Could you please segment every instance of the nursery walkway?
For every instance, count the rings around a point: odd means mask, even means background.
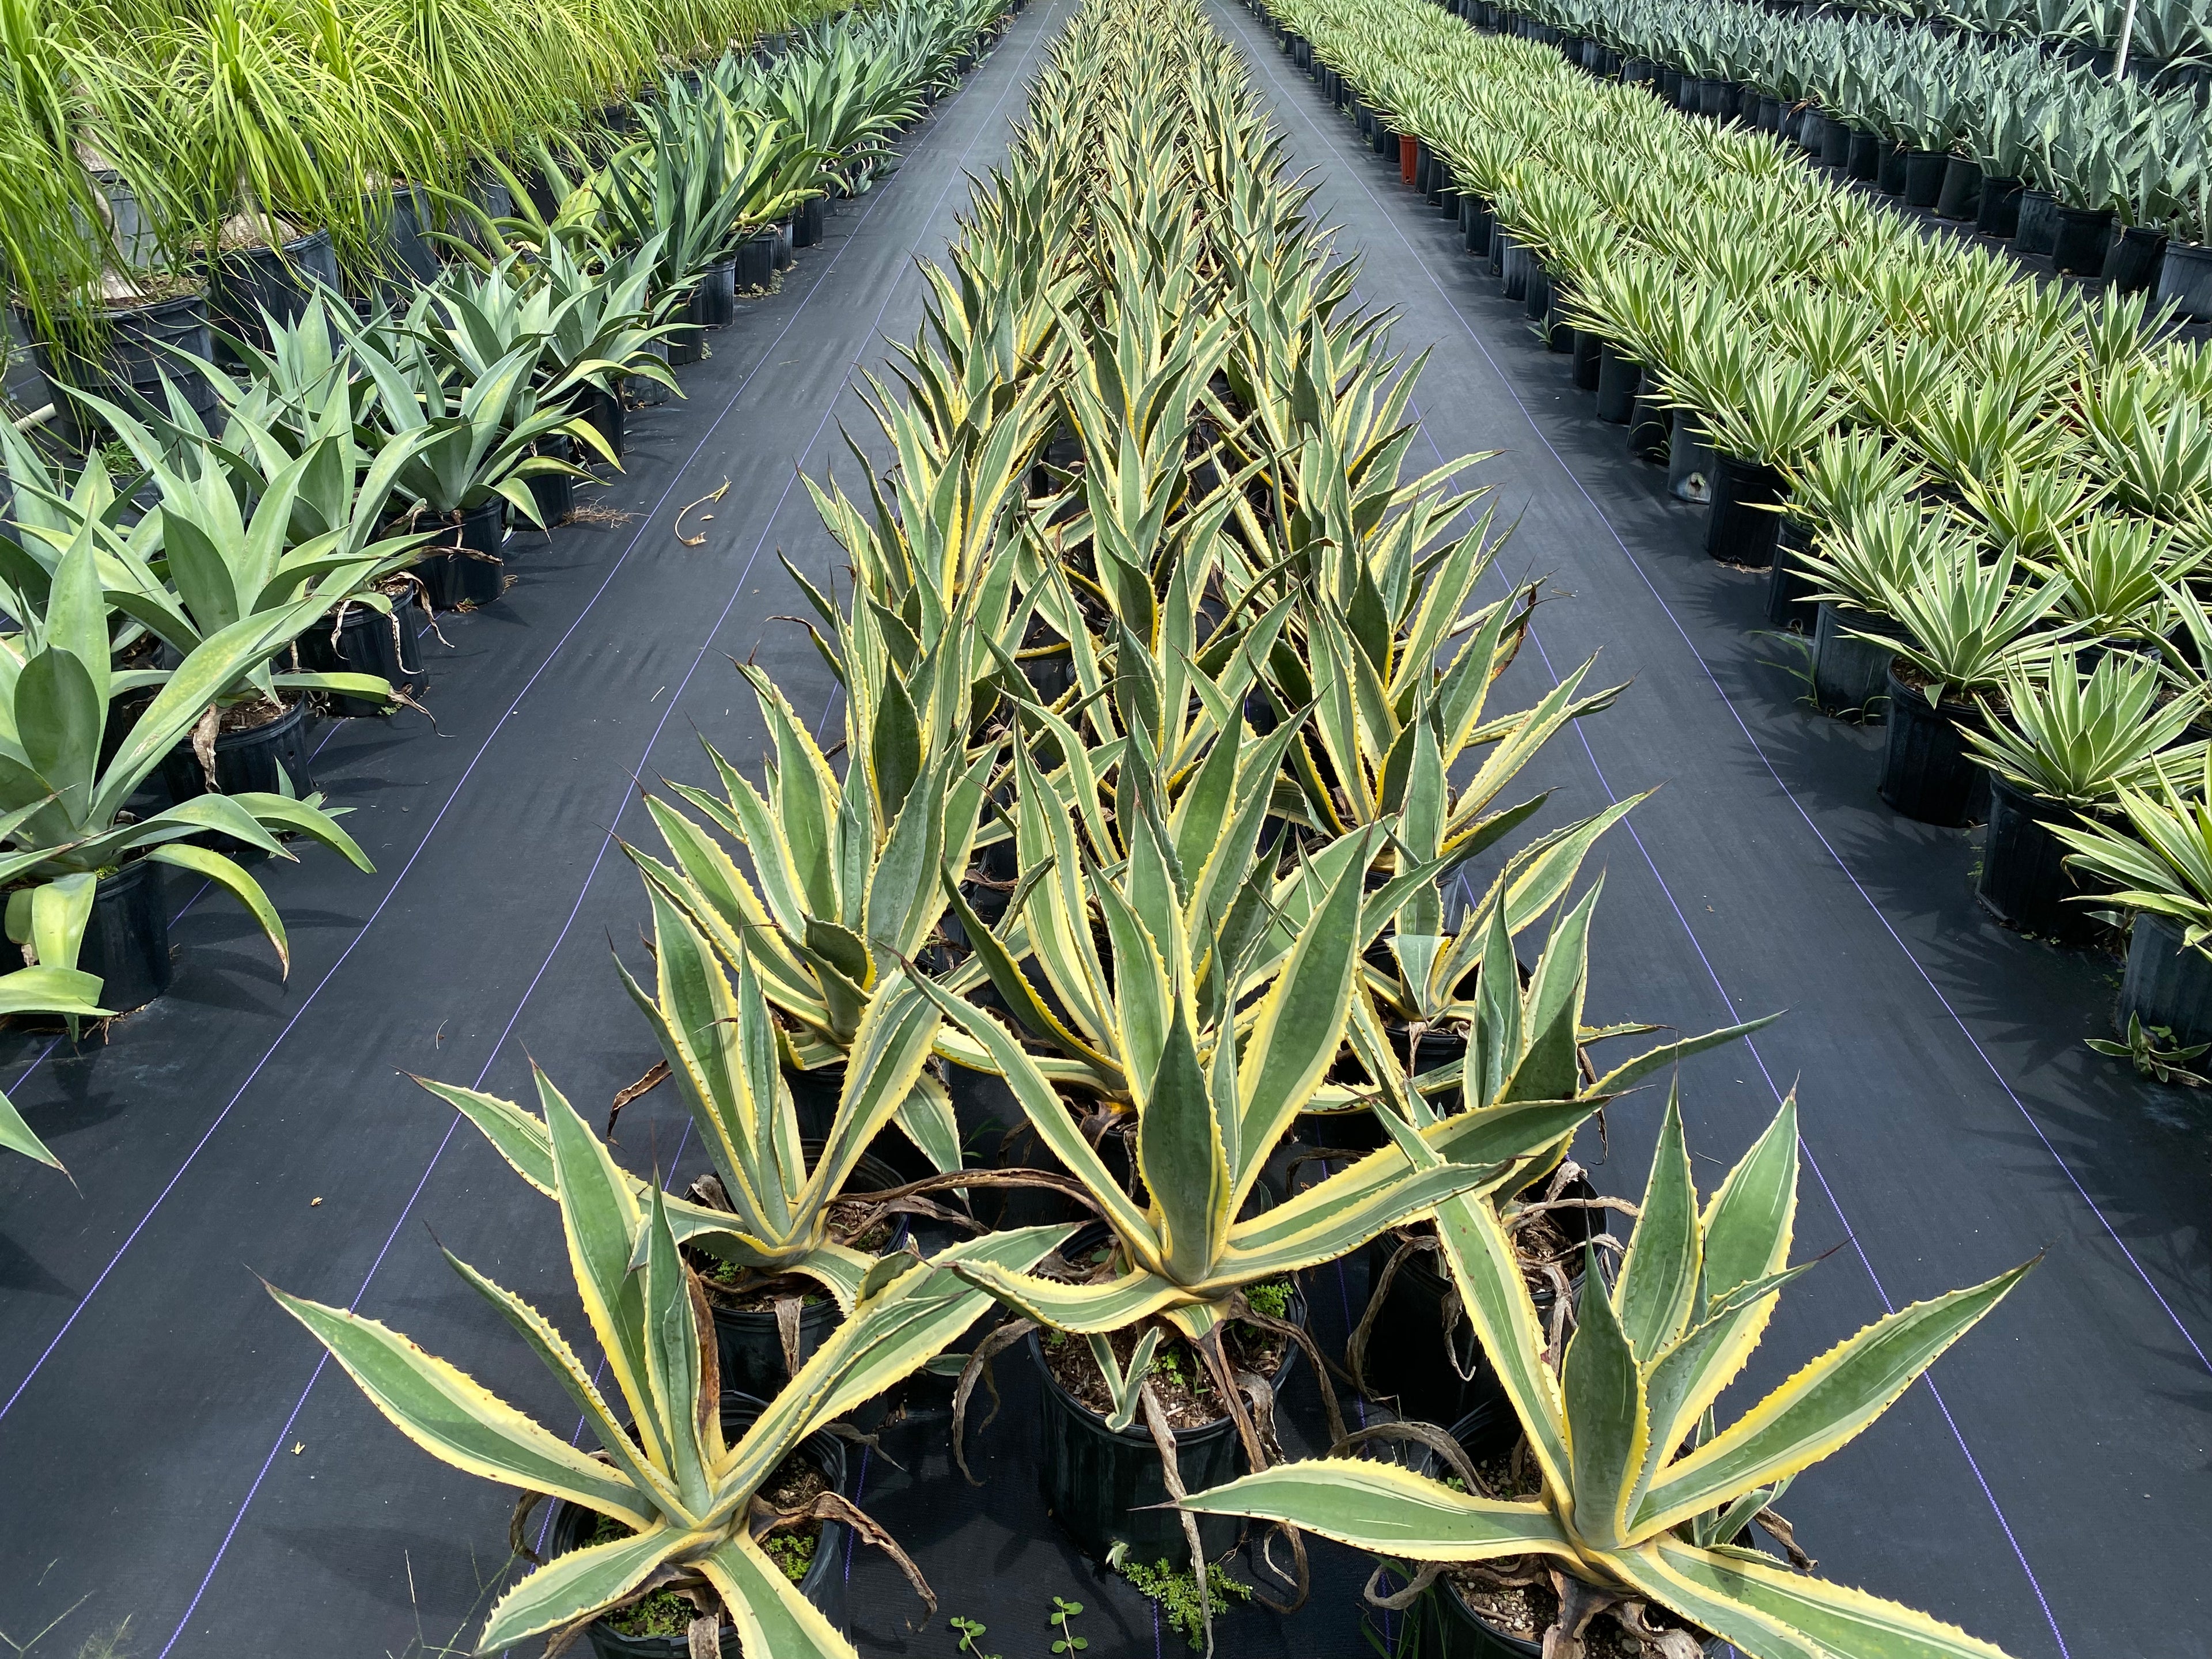
[[[210,897],[183,916],[175,992],[81,1055],[8,1037],[0,1080],[73,1172],[78,1188],[15,1158],[0,1165],[0,1630],[43,1659],[128,1622],[125,1647],[137,1656],[425,1653],[465,1640],[485,1585],[506,1566],[507,1493],[449,1472],[406,1445],[264,1294],[254,1276],[386,1319],[565,1429],[574,1413],[438,1255],[441,1242],[580,1333],[552,1212],[401,1069],[526,1097],[531,1054],[592,1115],[657,1057],[649,1033],[618,988],[608,948],[638,953],[639,881],[606,832],[652,839],[632,781],[707,775],[696,732],[748,760],[763,748],[757,715],[729,659],[757,656],[803,708],[828,709],[831,682],[803,631],[775,617],[800,609],[778,550],[826,585],[845,581],[797,472],[854,471],[837,431],[874,432],[848,377],[919,327],[925,288],[911,262],[941,252],[975,173],[1000,159],[1040,48],[1066,15],[1069,0],[1036,0],[988,59],[908,137],[900,173],[830,217],[829,234],[684,376],[689,401],[635,415],[627,468],[600,496],[606,521],[510,544],[516,586],[499,605],[443,623],[447,647],[430,646],[434,732],[417,715],[334,729],[316,769],[379,867],[365,878],[318,854],[267,876],[295,949],[289,984],[236,907]],[[677,1121],[658,1099],[623,1131],[639,1166],[676,1155]]]
[[[1429,439],[1411,462],[1433,466],[1463,451],[1502,450],[1470,476],[1496,486],[1499,524],[1517,523],[1501,569],[1549,576],[1565,597],[1540,611],[1540,645],[1512,671],[1526,691],[1599,650],[1601,682],[1635,681],[1621,702],[1546,752],[1554,820],[1663,784],[1613,838],[1593,952],[1594,1019],[1651,1018],[1693,1030],[1783,1008],[1791,1012],[1752,1045],[1704,1057],[1684,1073],[1685,1107],[1710,1185],[1796,1085],[1807,1155],[1796,1258],[1846,1246],[1786,1297],[1753,1380],[1762,1388],[1879,1314],[2048,1251],[2037,1273],[1868,1435],[1799,1482],[1784,1505],[1826,1572],[1929,1608],[2021,1656],[2208,1655],[2203,1542],[2212,1532],[2207,1409],[2212,1409],[2212,1276],[2203,1229],[2212,1200],[2207,1115],[2194,1096],[2149,1086],[2082,1046],[2106,1029],[2118,963],[2057,952],[1996,927],[1973,900],[1974,837],[1904,821],[1874,794],[1881,733],[1820,719],[1801,702],[1802,650],[1762,630],[1764,580],[1719,568],[1702,552],[1704,513],[1671,501],[1661,471],[1628,460],[1623,441],[1461,247],[1455,225],[1421,205],[1241,8],[1216,3],[1217,21],[1243,45],[1345,251],[1364,254],[1361,300],[1400,309],[1399,349],[1435,347],[1418,395]],[[1659,1103],[1651,1095],[1612,1113],[1613,1191],[1638,1190]]]

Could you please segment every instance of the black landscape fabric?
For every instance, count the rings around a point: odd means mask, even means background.
[[[924,289],[911,261],[941,251],[967,183],[1001,156],[1030,75],[1072,2],[1040,0],[911,137],[896,178],[830,216],[829,234],[684,377],[688,400],[632,415],[630,452],[592,523],[510,543],[511,592],[429,642],[432,713],[325,727],[316,775],[379,866],[365,878],[319,852],[264,876],[293,937],[289,981],[237,907],[173,880],[180,971],[173,994],[82,1050],[11,1032],[0,1081],[73,1171],[76,1187],[13,1158],[0,1171],[0,1632],[45,1659],[119,1629],[132,1656],[416,1655],[464,1650],[507,1566],[508,1493],[444,1468],[404,1442],[267,1297],[255,1277],[386,1320],[562,1431],[575,1421],[555,1386],[439,1256],[441,1243],[581,1334],[552,1210],[404,1072],[527,1097],[532,1059],[591,1116],[658,1057],[609,960],[640,960],[637,880],[609,833],[650,838],[636,787],[706,775],[696,734],[751,765],[762,735],[730,657],[760,661],[805,712],[837,712],[778,551],[823,585],[845,578],[797,474],[855,471],[838,430],[874,431],[848,379],[918,326]],[[1500,575],[1548,574],[1558,592],[1504,687],[1524,702],[1594,652],[1600,683],[1633,679],[1620,705],[1556,739],[1528,775],[1556,791],[1542,823],[1657,787],[1610,841],[1593,951],[1592,1021],[1645,1018],[1690,1030],[1786,1008],[1771,1030],[1685,1066],[1680,1084],[1699,1180],[1708,1189],[1796,1086],[1807,1151],[1795,1257],[1833,1255],[1790,1291],[1734,1407],[1881,1313],[2048,1251],[2036,1274],[1869,1433],[1799,1481],[1783,1505],[1826,1574],[1929,1609],[2021,1656],[2207,1656],[2209,1297],[2205,1115],[2082,1048],[2108,1021],[2117,966],[2008,935],[1973,901],[1974,837],[1899,820],[1873,794],[1881,733],[1819,719],[1802,703],[1802,647],[1762,630],[1760,584],[1705,556],[1701,513],[1672,501],[1457,244],[1239,9],[1218,5],[1347,253],[1364,254],[1363,301],[1400,309],[1399,348],[1435,348],[1419,388],[1425,465],[1474,450],[1510,538]],[[864,1654],[955,1655],[950,1614],[981,1621],[1006,1659],[1048,1652],[1053,1595],[1081,1601],[1092,1656],[1182,1650],[1127,1586],[1103,1581],[1057,1532],[1036,1492],[1036,1379],[1018,1351],[1000,1363],[998,1420],[971,1437],[978,1488],[950,1468],[941,1420],[919,1419],[853,1453],[861,1503],[914,1553],[941,1603],[931,1622],[891,1565],[863,1547],[840,1571],[840,1611]],[[1313,1598],[1291,1619],[1243,1607],[1218,1626],[1224,1656],[1367,1654],[1358,1558],[1317,1544]],[[1602,1191],[1638,1192],[1661,1098],[1652,1089],[1618,1103],[1579,1152]],[[662,1091],[624,1113],[620,1154],[636,1169],[694,1170],[680,1111]],[[1365,1289],[1358,1261],[1312,1276],[1308,1297],[1323,1348],[1338,1352]],[[1324,1442],[1310,1367],[1285,1396],[1283,1438],[1294,1455]]]

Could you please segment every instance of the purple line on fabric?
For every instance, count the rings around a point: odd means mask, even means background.
[[[1735,717],[1740,728],[1768,768],[1770,775],[1774,776],[1777,785],[1811,825],[1811,819],[1782,782],[1771,763],[1765,762],[1765,757],[1735,711],[1701,655],[1698,653],[1685,629],[1637,562],[1601,509],[1550,441],[1509,380],[1499,368],[1486,345],[1474,329],[1429,265],[1390,216],[1383,209],[1364,181],[1355,177],[1355,180],[1377,211],[1389,222],[1408,252],[1429,278],[1445,304],[1460,322],[1469,339],[1481,353],[1495,376],[1511,398],[1532,432],[1544,447],[1607,530],[1638,574],[1682,638],[1713,684],[1715,690]],[[2062,1654],[2070,1659],[2069,1650],[2050,1607],[2045,1595],[2003,1512],[1955,1421],[1949,1412],[1932,1376],[1923,1376],[1931,1395],[1936,1401],[1947,1425],[1951,1430],[1972,1474],[1988,1502],[2031,1587]],[[1729,996],[1679,904],[1633,823],[1624,820],[1630,835],[1662,891],[1705,969],[1723,1003],[1729,1009],[1732,1018],[1741,1018],[1736,1014],[1734,1000]],[[1800,1144],[1837,1216],[1869,1278],[1887,1310],[1894,1310],[1887,1292],[1860,1243],[1856,1235],[1820,1170],[1816,1158],[1801,1133]],[[1577,721],[1575,729],[1595,776],[1610,800],[1617,803],[1618,798],[1598,763],[1586,733],[1583,732],[1580,723]],[[1778,1103],[1782,1099],[1782,1093],[1759,1054],[1755,1043],[1747,1037],[1745,1045],[1753,1055]],[[1532,623],[1528,636],[1536,645],[1547,672],[1555,685],[1559,683],[1559,678]],[[1429,439],[1432,450],[1441,464],[1443,459],[1441,451],[1436,445],[1433,434],[1423,422],[1424,433]],[[1408,404],[1416,420],[1422,419],[1419,407]],[[1302,111],[1308,125],[1319,133],[1318,126]],[[1279,83],[1270,67],[1267,72],[1271,81],[1275,81],[1279,91]],[[2012,1093],[2000,1075],[1997,1079],[2002,1086],[2006,1086],[2008,1094]],[[1872,907],[1872,901],[1860,887],[1862,896]],[[1966,1032],[1969,1042],[1972,1042],[1972,1032]],[[1951,1012],[1948,1002],[1944,1001],[1947,1012]],[[1978,1044],[1975,1044],[1977,1054],[1982,1054]],[[1825,837],[1821,837],[1823,847],[1828,846]],[[1984,1063],[1989,1064],[1987,1054],[1983,1054]],[[1844,872],[1849,878],[1851,873],[1845,867]],[[1893,939],[1897,938],[1894,930],[1891,929]],[[1904,948],[1902,939],[1898,939],[1900,949]],[[1855,888],[1858,885],[1855,878],[1851,878]],[[1951,1017],[1957,1022],[1957,1016],[1954,1011]],[[1928,979],[1924,970],[1921,969],[1923,979]],[[1905,952],[1909,959],[1912,959],[1909,950]],[[1881,915],[1878,907],[1875,907],[1877,916]],[[1961,1031],[1965,1030],[1963,1022],[1960,1022]],[[1835,856],[1833,849],[1830,848],[1831,857]],[[2157,1293],[2154,1285],[2152,1288],[2154,1297]],[[2120,1245],[2124,1254],[2126,1248],[2124,1243]],[[1887,918],[1882,918],[1886,928],[1887,925]],[[2185,1340],[2188,1340],[2187,1332],[2184,1330]],[[2165,1299],[2161,1297],[2160,1300],[2163,1307]],[[1817,826],[1814,826],[1815,834],[1819,834]],[[2091,1207],[2094,1212],[2096,1207],[2092,1203]],[[2134,1257],[2130,1254],[2130,1261],[2133,1262]],[[2142,1271],[2138,1263],[2137,1269],[2139,1274]],[[1995,1074],[1994,1065],[1990,1067]],[[1942,1000],[1939,990],[1938,1000]],[[1934,981],[1929,980],[1931,988]],[[2145,1274],[2146,1285],[2149,1282]],[[1916,969],[1919,965],[1915,959]],[[2114,1234],[2116,1243],[2119,1242]]]
[[[288,1417],[283,1428],[273,1445],[270,1453],[257,1474],[189,1605],[156,1659],[165,1659],[180,1638],[210,1583],[216,1573],[218,1571],[228,1548],[247,1510],[253,1500],[277,1452],[280,1450],[286,1433],[288,1433],[311,1395],[315,1383],[319,1377],[327,1361],[327,1352],[319,1359],[306,1387]],[[788,480],[779,497],[775,507],[772,509],[755,550],[751,554],[733,586],[728,600],[703,641],[696,656],[693,665],[676,689],[675,695],[671,697],[643,751],[643,757],[649,757],[653,746],[664,728],[677,703],[700,664],[702,661],[715,636],[733,608],[760,551],[765,545],[777,516],[780,514],[784,502],[789,499],[792,484]],[[522,1000],[496,1042],[494,1045],[477,1079],[477,1086],[479,1086],[489,1072],[507,1036],[511,1034],[532,994],[573,925],[575,916],[580,912],[592,880],[605,854],[608,839],[603,838],[589,871],[587,872],[580,896],[544,961],[526,991]],[[366,1293],[370,1283],[379,1269],[393,1238],[396,1238],[399,1229],[403,1226],[415,1203],[425,1188],[445,1148],[450,1143],[455,1128],[462,1120],[457,1113],[454,1121],[448,1127],[434,1152],[416,1186],[392,1229],[392,1234],[387,1237],[384,1249],[381,1249],[363,1280],[361,1288],[356,1293],[353,1302],[349,1304],[349,1311]],[[644,534],[644,531],[671,497],[690,466],[704,447],[713,434],[734,407],[735,403],[750,380],[754,374],[758,373],[759,364],[756,365],[755,369],[748,373],[747,376],[733,392],[730,398],[712,426],[704,433],[692,453],[691,456],[688,457],[684,466],[677,471],[667,489],[646,517],[645,525],[641,526],[637,536],[630,545],[634,548]],[[807,305],[811,304],[815,295],[821,292],[820,278],[776,337],[770,342],[768,350],[763,356],[762,363],[764,364],[772,355],[776,345],[795,324],[798,317],[805,312]],[[848,372],[848,382],[841,384],[837,392],[833,395],[818,426],[800,454],[811,452],[833,415],[837,400],[842,396],[849,381],[849,372]],[[884,198],[881,195],[872,198],[869,207],[863,211],[860,220],[855,222],[854,229],[824,270],[825,279],[829,270],[833,270],[838,259],[842,258],[843,252],[851,246],[862,224],[871,214],[875,204]],[[893,296],[899,291],[901,282],[896,278],[890,284],[869,331],[869,337],[872,338],[884,314],[888,309]],[[933,204],[930,217],[933,220],[937,209],[949,193],[954,180],[949,177]],[[1003,106],[1007,92],[1003,90],[993,106],[992,113],[994,114]],[[525,694],[539,674],[542,674],[546,665],[542,664],[538,671],[535,672],[523,690]],[[980,139],[980,131],[975,137],[971,137],[967,149],[962,153],[963,160],[973,149],[975,143]],[[963,86],[961,93],[956,95],[955,99],[946,106],[948,109],[965,98],[967,88]],[[568,632],[562,635],[563,644],[582,619],[582,613],[579,617],[576,623],[572,623]],[[1032,40],[1030,46],[1024,52],[1024,63],[1034,50],[1036,42]],[[420,856],[421,846],[418,846],[416,854],[410,857],[407,867],[411,867],[415,857]],[[853,366],[857,367],[860,354],[855,354]],[[1037,38],[1042,40],[1043,30],[1042,25],[1040,27]],[[446,809],[441,808],[438,818],[442,819]],[[434,820],[430,830],[434,831],[438,821]],[[380,902],[377,910],[380,912],[384,902]],[[471,760],[470,770],[472,771],[476,762]],[[424,841],[426,846],[428,839],[428,832],[425,836]],[[242,1095],[246,1085],[241,1085],[240,1093]],[[603,583],[599,592],[604,592],[605,585]],[[401,877],[406,873],[406,867],[403,867]],[[251,1084],[252,1078],[250,1075],[246,1083]],[[257,1065],[255,1072],[258,1074],[261,1066]],[[234,1096],[232,1104],[234,1104],[238,1096]],[[230,1107],[224,1108],[226,1116]],[[0,1414],[4,1414],[4,1408],[0,1408]],[[213,1125],[208,1133],[213,1134]],[[547,659],[549,665],[551,659],[550,653]],[[456,795],[459,793],[458,785],[455,791]],[[139,1224],[141,1228],[146,1224],[143,1221]],[[965,176],[964,170],[963,173],[956,176]],[[283,1035],[281,1032],[278,1040],[281,1042]],[[205,1136],[200,1144],[205,1145]],[[624,799],[627,799],[628,790],[624,793]],[[483,750],[477,754],[480,760]],[[1012,82],[1006,90],[1012,90]],[[386,902],[391,895],[387,892]],[[494,728],[494,735],[498,729],[496,726]],[[396,878],[394,888],[398,884]],[[71,1316],[71,1322],[74,1322],[75,1315]],[[447,805],[450,807],[451,797]],[[374,919],[374,913],[372,914],[371,921]],[[289,1022],[286,1030],[291,1029]],[[356,935],[356,944],[361,935]],[[174,1176],[170,1184],[174,1185]],[[560,647],[556,643],[556,653]],[[331,971],[336,972],[335,963]],[[641,759],[641,767],[643,763],[643,757]],[[353,947],[350,945],[348,947],[348,951]],[[628,550],[625,551],[624,558],[628,556]],[[611,580],[612,571],[610,572],[610,580]],[[163,1189],[165,1197],[167,1188]],[[325,983],[327,982],[328,975],[325,976]],[[263,1064],[266,1062],[266,1056],[264,1056]],[[506,716],[501,722],[503,726]],[[294,1016],[294,1019],[296,1021],[298,1015]],[[137,1230],[134,1229],[133,1238]],[[125,1249],[130,1241],[126,1240]],[[489,742],[489,737],[487,738],[486,744]],[[465,781],[466,775],[465,774],[463,781]],[[516,701],[520,702],[520,693]],[[101,1278],[106,1276],[105,1270]],[[513,708],[508,712],[512,714]],[[343,963],[343,956],[339,960]],[[586,607],[586,613],[588,612],[589,606]],[[97,1289],[97,1284],[94,1285],[94,1290]]]
[[[853,1505],[857,1509],[862,1502],[870,1464],[870,1448],[864,1445],[860,1467],[851,1498]],[[848,1526],[846,1530],[843,1581],[848,1586],[856,1533]]]

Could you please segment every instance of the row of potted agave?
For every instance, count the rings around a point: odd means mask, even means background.
[[[983,180],[900,380],[875,406],[896,462],[861,501],[817,487],[817,504],[852,562],[854,596],[838,605],[799,574],[845,696],[842,779],[781,687],[748,670],[775,757],[763,787],[715,753],[717,787],[648,800],[668,857],[631,848],[654,916],[650,974],[623,976],[664,1056],[621,1100],[672,1082],[713,1167],[678,1193],[627,1173],[546,1078],[536,1109],[434,1084],[560,1212],[572,1271],[620,1399],[603,1395],[542,1315],[457,1262],[557,1373],[600,1445],[588,1456],[374,1321],[278,1293],[392,1420],[435,1455],[561,1504],[524,1535],[541,1561],[495,1606],[477,1647],[586,1635],[599,1652],[850,1656],[823,1561],[835,1527],[897,1551],[844,1494],[813,1434],[957,1374],[949,1419],[994,1357],[1019,1344],[1040,1375],[1038,1479],[1076,1544],[1109,1559],[1182,1546],[1204,1602],[1209,1563],[1252,1525],[1340,1541],[1419,1570],[1407,1590],[1455,1642],[1579,1656],[1597,1620],[1647,1651],[1870,1655],[1908,1632],[1915,1653],[1992,1656],[1996,1649],[1749,1547],[1752,1525],[1802,1565],[1772,1503],[1795,1472],[1852,1435],[2013,1285],[2018,1272],[1893,1316],[1816,1361],[1808,1406],[1768,1405],[1712,1436],[1698,1425],[1787,1282],[1796,1170],[1795,1109],[1785,1109],[1702,1207],[1672,1105],[1641,1203],[1598,1200],[1565,1158],[1578,1127],[1633,1080],[1743,1029],[1662,1045],[1599,1076],[1585,1048],[1650,1028],[1583,1024],[1592,889],[1569,902],[1586,852],[1626,807],[1537,836],[1455,917],[1439,883],[1541,805],[1488,802],[1559,724],[1605,702],[1564,691],[1514,715],[1486,714],[1481,692],[1516,646],[1528,595],[1480,608],[1438,666],[1494,541],[1445,529],[1468,500],[1433,476],[1401,481],[1412,383],[1310,224],[1237,56],[1189,0],[1089,0],[1041,73],[1013,158]],[[1297,1275],[1378,1242],[1379,1281],[1433,1253],[1467,1308],[1487,1382],[1461,1438],[1432,1424],[1352,1436],[1303,1311]],[[1394,1370],[1442,1413],[1443,1320],[1408,1317],[1383,1284],[1354,1365]],[[1332,1428],[1329,1457],[1285,1462],[1266,1402],[1311,1374]],[[1449,788],[1445,748],[1489,751],[1481,784]],[[1637,1215],[1625,1253],[1592,1220],[1609,1206]],[[1550,917],[1544,950],[1524,971],[1515,938]],[[1036,1225],[999,1226],[1022,1204],[1064,1206]],[[763,1397],[716,1402],[733,1376]]]
[[[727,91],[753,70],[734,54],[704,77],[712,98],[672,79],[653,133],[576,179],[545,156],[551,212],[528,197],[498,218],[458,203],[422,285],[362,309],[301,268],[242,331],[216,329],[203,307],[174,339],[110,338],[131,373],[99,392],[57,378],[63,434],[90,447],[74,464],[28,423],[0,428],[8,518],[0,604],[22,627],[10,642],[14,772],[4,797],[9,934],[27,964],[4,978],[6,1012],[83,1021],[132,1011],[164,992],[173,970],[160,865],[210,879],[243,901],[289,966],[283,922],[241,857],[294,855],[285,839],[304,834],[370,868],[313,786],[312,717],[382,714],[425,691],[419,617],[495,600],[505,586],[510,522],[550,527],[569,514],[584,460],[618,460],[625,399],[655,402],[674,390],[672,359],[696,360],[703,328],[733,321],[734,264],[765,215],[787,216],[763,255],[821,233],[805,203],[867,187],[890,133],[914,118],[994,22],[972,6],[914,0],[896,76],[864,70],[836,23],[787,51],[788,84],[836,103],[836,131],[797,144],[804,181],[763,184],[783,121],[754,117],[733,131]],[[737,180],[707,199],[655,195],[653,172],[703,131]],[[0,1145],[52,1164],[54,1157],[0,1097]],[[854,18],[868,39],[888,20]]]
[[[1485,119],[1511,120],[1528,106],[1500,63],[1501,88],[1462,79],[1426,102],[1415,119],[1453,148],[1451,163],[1368,106],[1373,87],[1333,88],[1481,253],[1595,397],[1599,417],[1628,425],[1632,453],[1666,461],[1678,496],[1711,501],[1707,550],[1729,563],[1771,566],[1767,617],[1809,636],[1813,700],[1825,710],[1887,724],[1879,793],[1902,813],[1938,824],[1990,821],[1978,879],[1982,902],[2006,925],[2065,944],[2097,940],[2113,910],[2132,933],[2118,1026],[2166,1029],[2183,1048],[2212,1037],[2212,958],[2192,948],[2208,908],[2197,838],[2208,630],[2194,575],[2212,468],[2196,394],[2203,349],[2145,331],[2145,302],[2037,287],[1979,255],[1929,246],[1917,263],[1893,271],[1848,252],[1888,232],[1885,217],[1784,165],[1773,246],[1747,246],[1729,231],[1776,201],[1770,152],[1747,136],[1674,151],[1638,139],[1639,167],[1663,153],[1668,176],[1689,191],[1705,154],[1744,169],[1715,183],[1716,211],[1671,241],[1611,196],[1603,151],[1565,143],[1579,172],[1568,189],[1546,182],[1541,137],[1450,128],[1452,100],[1481,97]],[[1412,104],[1428,70],[1416,60],[1380,95]],[[1611,132],[1604,118],[1642,105],[1590,101],[1592,134]],[[1469,174],[1501,179],[1495,198],[1468,192]],[[1557,79],[1544,53],[1514,66]],[[1571,82],[1551,102],[1577,103]]]

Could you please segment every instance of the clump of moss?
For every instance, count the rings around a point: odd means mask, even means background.
[[[812,1563],[818,1541],[818,1534],[781,1532],[771,1534],[762,1540],[763,1548],[794,1584],[803,1581]]]
[[[1287,1277],[1246,1286],[1243,1291],[1246,1300],[1257,1312],[1274,1319],[1284,1319],[1289,1308],[1292,1286]]]

